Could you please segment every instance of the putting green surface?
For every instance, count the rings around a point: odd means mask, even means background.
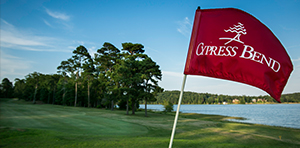
[[[148,112],[148,117],[144,117],[144,112],[137,112],[136,115],[126,115],[126,112],[118,110],[112,111],[103,109],[71,107],[43,104],[31,104],[31,102],[20,101],[11,99],[0,99],[0,147],[103,147],[146,148],[168,147],[170,137],[174,118],[174,113],[170,113],[166,114],[158,112]],[[300,147],[300,129],[285,128],[260,125],[230,122],[223,120],[229,117],[211,115],[189,114],[180,114],[173,145],[174,148],[179,147],[183,148],[190,147],[255,147],[259,147],[263,148],[268,147]]]

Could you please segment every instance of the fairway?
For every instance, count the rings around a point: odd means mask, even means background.
[[[149,112],[149,117],[144,117],[144,112],[139,112],[135,115],[126,115],[126,112],[118,110],[112,111],[103,109],[71,107],[43,104],[32,104],[28,102],[9,99],[1,99],[0,110],[0,147],[138,147],[168,147],[168,145],[174,118],[174,114],[168,114]],[[300,147],[300,130],[298,129],[275,127],[260,125],[247,124],[224,121],[227,117],[210,115],[188,114],[181,114],[179,120],[175,137],[173,147],[180,147],[184,148],[189,147],[273,147]]]
[[[6,103],[5,106],[1,106],[1,127],[26,128],[31,128],[47,130],[53,130],[70,134],[105,135],[135,135],[146,134],[148,131],[146,127],[136,124],[114,119],[115,114],[109,114],[110,111],[105,111],[105,110],[101,112],[97,109],[89,109],[81,108],[67,107],[52,105],[48,105],[44,104],[40,105],[26,104],[28,105],[13,103]]]

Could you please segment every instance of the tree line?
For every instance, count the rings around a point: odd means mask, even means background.
[[[257,103],[276,103],[276,100],[272,98],[273,97],[267,95],[263,96],[237,96],[221,95],[205,93],[187,92],[183,92],[182,104],[223,104],[223,102],[225,102],[229,104],[234,103],[242,104]],[[180,96],[180,91],[165,91],[161,93],[158,93],[156,97],[157,101],[153,102],[150,103],[152,104],[165,104],[166,102],[170,102],[174,104],[178,104],[179,94]],[[293,93],[291,94],[283,94],[281,97],[281,102],[290,103],[300,103],[300,93]]]
[[[143,44],[122,43],[122,49],[120,50],[111,43],[105,42],[102,48],[98,49],[93,58],[84,46],[80,45],[73,51],[73,55],[68,59],[61,61],[61,64],[57,68],[57,74],[43,74],[36,71],[25,76],[25,79],[16,78],[14,85],[6,78],[3,79],[0,89],[1,97],[4,98],[10,98],[14,97],[35,103],[43,102],[43,103],[73,106],[107,108],[113,110],[116,105],[118,105],[120,109],[126,109],[126,114],[130,110],[132,110],[132,114],[135,114],[135,110],[139,107],[139,101],[143,100],[146,104],[151,101],[156,101],[155,98],[156,94],[164,90],[158,86],[158,81],[162,80],[162,75],[159,64],[158,66],[145,52]],[[147,109],[144,114],[147,116]]]

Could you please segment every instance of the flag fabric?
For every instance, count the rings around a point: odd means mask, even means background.
[[[285,49],[277,38],[268,27],[263,24],[257,19],[251,15],[241,10],[232,8],[227,8],[225,9],[197,9],[196,11],[192,33],[185,67],[184,74],[189,75],[199,75],[223,79],[230,80],[243,83],[257,87],[265,91],[277,101],[280,102],[281,94],[293,69],[293,67],[290,58]]]

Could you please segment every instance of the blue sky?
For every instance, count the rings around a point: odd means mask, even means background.
[[[251,14],[268,26],[279,39],[286,49],[292,60],[294,66],[294,70],[283,93],[287,93],[300,92],[300,0],[267,0],[263,1],[253,0],[246,1],[236,0],[191,0],[187,1],[171,0],[166,1],[160,0],[147,1],[139,0],[113,1],[115,0],[96,0],[82,1],[76,0],[72,1],[58,0],[53,1],[47,0],[40,0],[36,1],[28,0],[1,0],[1,73],[1,80],[6,77],[12,81],[16,78],[24,78],[25,75],[35,71],[47,74],[54,74],[61,61],[68,59],[72,56],[72,52],[78,45],[83,45],[89,50],[90,54],[94,54],[102,46],[104,42],[110,42],[121,50],[121,43],[127,42],[140,43],[144,45],[147,54],[160,66],[163,73],[163,78],[159,85],[167,90],[180,90],[183,77],[183,71],[185,63],[194,16],[197,6],[201,6],[202,9],[217,8],[227,8],[229,7],[241,9]],[[263,90],[247,85],[229,81],[198,76],[188,76],[185,89],[187,91],[232,95],[267,95]]]

